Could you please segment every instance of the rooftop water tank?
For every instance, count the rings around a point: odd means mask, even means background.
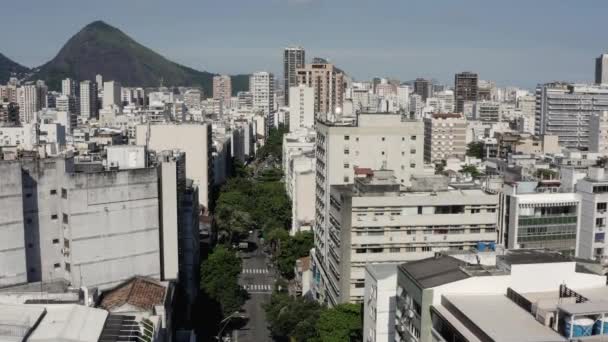
[[[564,334],[566,337],[570,337],[571,330],[572,328],[572,337],[592,336],[593,327],[595,322],[591,319],[584,317],[580,318],[576,318],[572,324],[572,318],[567,318],[565,322],[564,330]]]
[[[603,318],[603,320],[600,316],[595,322],[593,329],[593,335],[608,335],[608,317]],[[603,332],[602,329],[602,320],[603,322]]]

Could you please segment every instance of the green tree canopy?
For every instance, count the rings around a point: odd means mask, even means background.
[[[200,287],[210,298],[218,302],[222,309],[224,315],[229,314],[239,309],[245,303],[245,293],[238,284],[238,277],[241,271],[241,261],[233,251],[221,245],[217,245],[209,256],[201,265],[201,282]]]
[[[322,311],[316,326],[321,341],[326,342],[340,342],[349,341],[351,336],[359,334],[362,329],[361,318],[361,309],[359,304],[340,304],[331,309]]]
[[[285,278],[289,279],[293,279],[295,275],[294,272],[295,263],[298,258],[304,257],[309,255],[310,249],[314,247],[314,238],[312,232],[300,232],[292,237],[288,236],[281,244],[280,249],[276,258],[278,269]]]
[[[485,155],[484,147],[484,143],[482,142],[472,142],[467,145],[467,150],[466,155],[480,159],[483,159]]]
[[[474,178],[476,178],[480,176],[481,174],[478,170],[474,165],[466,165],[461,168],[460,172],[469,174]]]

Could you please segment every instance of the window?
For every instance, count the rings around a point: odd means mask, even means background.
[[[494,208],[491,208],[487,209],[488,214],[489,213],[493,213],[496,212],[496,209]]]
[[[356,136],[355,141],[358,142],[359,140],[358,136],[357,138]]]
[[[347,141],[351,138],[347,135],[345,135],[344,138],[345,141]]]
[[[26,198],[31,198],[32,197],[32,193],[27,193],[26,196]]]
[[[346,183],[349,183],[349,177],[348,176],[344,176],[343,180],[345,184]]]
[[[595,233],[595,237],[594,241],[597,243],[603,243],[605,240],[605,233],[601,232],[603,233]]]
[[[385,155],[385,152],[383,151],[382,150],[381,155]]]
[[[26,221],[27,224],[31,224],[32,223],[32,219],[31,218],[27,218]]]
[[[405,252],[416,252],[416,247],[406,247],[405,250]]]
[[[366,253],[366,249],[356,249],[356,253],[359,254],[361,254]]]
[[[59,239],[53,239],[52,242],[54,244],[58,244],[59,243]]]
[[[58,217],[58,215],[56,214],[52,214],[51,217],[52,220],[56,220]]]
[[[355,286],[355,288],[364,288],[365,286],[365,284],[363,283],[356,283]]]
[[[410,163],[410,168],[416,168],[416,164],[414,163]]]
[[[29,272],[32,273],[36,272],[36,269],[35,268],[31,268],[30,267]]]
[[[344,154],[347,155],[350,153],[349,149],[347,148],[344,149]]]
[[[476,213],[480,213],[481,210],[479,209],[471,209],[471,213],[473,214]]]
[[[51,195],[56,195],[57,194],[57,190],[55,189],[51,189],[50,192]]]
[[[480,233],[481,230],[478,228],[474,228],[476,229],[470,229],[470,233],[474,234],[476,233]]]
[[[369,253],[382,253],[383,251],[383,249],[381,248],[372,248],[368,250],[371,252]]]
[[[67,263],[66,261],[65,265],[65,269],[67,272],[71,272],[71,267],[70,263]]]
[[[65,199],[67,199],[67,190],[63,188],[61,190],[61,197]]]
[[[416,153],[416,149],[410,149],[410,154],[415,154]]]
[[[55,270],[56,269],[60,268],[61,265],[59,263],[55,263],[54,266]]]
[[[69,222],[68,215],[64,213],[63,212],[62,217],[63,223],[67,224]]]
[[[416,136],[412,136],[409,138],[413,141],[415,141],[416,140]]]
[[[405,137],[402,137],[402,141],[405,141]]]
[[[393,253],[398,253],[400,252],[400,248],[390,248],[390,252]]]
[[[27,246],[29,248],[33,248],[33,244],[32,243],[28,243]]]
[[[422,206],[418,206],[418,213],[420,216],[423,212],[423,207]]]
[[[600,202],[602,203],[597,203],[597,210],[600,211],[604,211],[604,213],[607,209],[607,203],[605,202]]]
[[[596,227],[601,228],[605,227],[605,218],[596,218]]]
[[[432,248],[429,246],[423,246],[422,249],[423,252],[428,252],[432,251]]]
[[[381,141],[385,141],[385,137],[383,137],[382,136]]]

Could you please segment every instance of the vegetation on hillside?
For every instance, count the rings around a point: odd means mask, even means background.
[[[7,57],[0,53],[0,84],[6,84],[10,77],[17,77],[19,78],[24,76],[29,70],[28,68],[21,65],[13,61]]]

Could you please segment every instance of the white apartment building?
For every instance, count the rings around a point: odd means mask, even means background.
[[[201,110],[202,108],[201,104],[202,96],[202,92],[198,89],[190,89],[185,92],[185,93],[183,98],[185,106],[187,107],[188,111],[194,111]]]
[[[449,186],[447,176],[428,176],[412,179],[412,186],[402,190],[391,171],[373,171],[363,177],[356,178],[354,185],[333,185],[330,199],[328,253],[324,260],[326,279],[322,273],[319,284],[314,283],[313,288],[321,288],[320,299],[325,295],[329,304],[348,302],[358,303],[363,301],[364,295],[365,266],[370,263],[399,263],[423,259],[442,251],[474,249],[483,244],[484,248],[495,244],[498,203],[498,196],[476,189],[462,189]]]
[[[41,99],[37,96],[39,95],[38,90],[36,85],[32,84],[27,84],[17,88],[17,99],[19,107],[19,116],[21,124],[33,123],[36,119],[35,115],[37,111],[41,109]]]
[[[421,119],[422,117],[422,112],[425,105],[425,101],[423,101],[421,96],[417,94],[411,94],[409,100],[409,112],[414,114],[415,118]]]
[[[289,97],[290,101],[289,108],[289,131],[294,132],[301,128],[313,128],[314,126],[315,115],[314,110],[314,89],[303,84],[297,86],[289,88]]]
[[[203,123],[193,123],[191,124],[164,124],[138,125],[136,129],[136,145],[147,146],[149,149],[158,151],[178,149],[186,153],[186,174],[189,179],[192,179],[199,189],[199,202],[203,207],[208,208],[209,194],[213,180],[212,151],[212,141],[211,124]]]
[[[80,83],[80,116],[84,119],[92,119],[97,117],[97,112],[98,106],[97,102],[98,96],[97,83],[93,82],[87,80]]]
[[[608,179],[603,168],[591,167],[587,176],[576,183],[576,189],[581,201],[581,225],[578,239],[578,245],[577,256],[583,258],[596,260],[600,262],[604,265],[608,264],[608,247],[606,237],[606,232],[608,221]]]
[[[365,269],[365,285],[363,306],[363,340],[367,342],[394,342],[394,325],[390,323],[395,321],[395,307],[397,283],[397,264],[368,264]]]
[[[116,81],[107,81],[103,83],[103,88],[102,109],[109,109],[113,107],[118,108],[122,108],[122,88],[120,83]]]
[[[443,113],[452,113],[454,110],[454,92],[451,90],[443,90],[445,91],[435,92],[433,97],[437,98],[439,102],[439,111]]]
[[[69,96],[78,96],[77,91],[78,83],[70,78],[67,78],[62,80],[62,95]]]
[[[267,72],[255,72],[250,77],[249,91],[252,93],[252,105],[254,111],[260,111],[266,115],[269,114],[275,110],[274,87],[274,74]]]
[[[511,341],[564,342],[578,340],[601,340],[601,336],[585,337],[570,337],[563,325],[568,319],[588,316],[600,319],[608,309],[604,304],[608,292],[605,275],[593,274],[588,271],[580,271],[576,262],[555,253],[526,250],[507,251],[502,255],[496,255],[495,265],[487,265],[460,260],[457,255],[439,255],[426,259],[403,264],[398,267],[395,316],[394,327],[396,342],[491,341]],[[591,327],[595,322],[591,319]]]
[[[0,127],[0,146],[15,146],[24,150],[34,150],[38,143],[38,125],[35,123],[27,123],[20,126],[6,127]]]
[[[409,111],[409,98],[411,91],[411,89],[409,85],[404,85],[397,86],[397,96],[400,109],[407,111]]]
[[[592,115],[608,110],[608,85],[596,85],[553,83],[538,86],[536,93],[536,114],[535,129],[537,135],[558,135],[560,145],[569,148],[589,148],[589,122]]]
[[[504,185],[501,203],[501,218],[499,242],[509,249],[532,248],[540,249],[545,248],[559,251],[568,255],[576,255],[577,244],[581,228],[581,201],[579,196],[575,193],[538,192],[537,186],[538,182],[519,182]]]
[[[600,153],[604,155],[608,155],[608,111],[604,111],[600,113],[595,114],[590,117],[589,124],[589,151],[591,152]]]
[[[448,114],[436,113],[430,115],[424,119],[425,134],[424,135],[424,157],[426,162],[432,162],[441,161],[453,157],[464,160],[466,153],[466,136],[467,122],[463,115],[459,113]]]

